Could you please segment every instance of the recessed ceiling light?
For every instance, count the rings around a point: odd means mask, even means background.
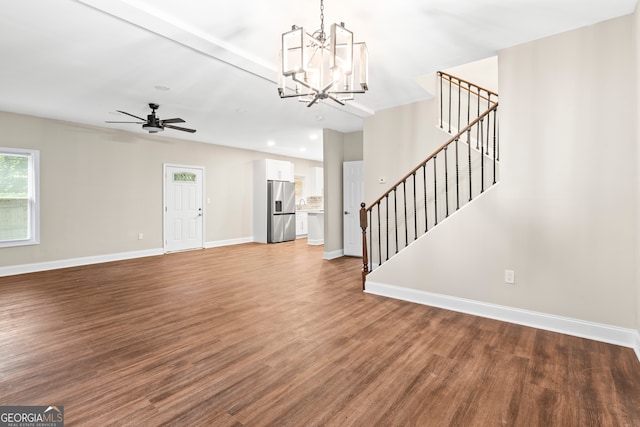
[[[161,85],[158,85],[154,86],[155,89],[161,91],[169,91],[170,89],[169,87]]]
[[[269,140],[268,142],[267,140],[267,145],[270,146],[274,146],[276,145],[275,141]]]
[[[306,152],[306,147],[300,147],[299,151],[302,152]]]
[[[318,135],[315,133],[313,133],[309,135],[309,138],[312,140],[316,140],[318,139]]]
[[[315,118],[317,121],[320,121],[324,120],[324,116],[322,115],[316,115]]]

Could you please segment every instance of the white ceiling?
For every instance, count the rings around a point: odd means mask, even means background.
[[[389,1],[353,0],[325,0],[325,25],[343,21],[358,41],[366,41],[369,52],[369,91],[346,108],[330,102],[309,108],[293,99],[280,100],[276,88],[276,63],[281,34],[296,24],[311,32],[320,27],[319,0],[244,0],[228,1],[178,0],[3,0],[0,21],[0,110],[143,133],[138,124],[104,124],[108,120],[129,120],[114,110],[123,110],[145,118],[149,102],[160,103],[160,118],[181,117],[187,121],[180,126],[198,129],[194,135],[168,129],[161,135],[317,160],[322,159],[321,128],[347,132],[362,130],[362,119],[381,109],[426,99],[430,96],[417,82],[419,76],[495,55],[499,49],[634,12],[637,0],[411,0]],[[170,90],[157,90],[158,85]]]

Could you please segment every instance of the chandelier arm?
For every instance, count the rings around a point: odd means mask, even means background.
[[[306,93],[302,94],[296,94],[284,95],[280,95],[280,98],[284,99],[285,98],[295,98],[307,96],[314,96],[317,94],[313,93]]]
[[[329,93],[328,89],[329,89],[334,85],[335,85],[338,80],[336,79],[330,82],[318,92],[321,93]]]
[[[365,91],[363,90],[357,90],[352,91],[328,91],[324,93],[330,94],[334,94],[338,95],[343,94],[356,94],[365,93]]]
[[[307,104],[307,107],[311,107],[312,106],[317,102],[318,102],[319,98],[317,95]]]
[[[329,94],[327,94],[327,97],[332,100],[343,106],[346,105],[346,104],[335,97]]]
[[[314,95],[319,93],[319,91],[306,82],[301,80],[298,80],[293,74],[291,77],[293,81],[294,81],[302,85],[313,92],[309,94],[314,94]]]

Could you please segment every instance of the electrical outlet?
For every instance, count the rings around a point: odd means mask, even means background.
[[[138,235],[138,239],[141,240],[143,240],[144,236],[143,237],[143,233],[139,233]]]
[[[515,284],[515,272],[512,270],[505,270],[504,273],[504,277],[505,283],[510,284]]]

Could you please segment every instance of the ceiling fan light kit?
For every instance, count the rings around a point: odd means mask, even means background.
[[[353,100],[356,93],[363,93],[368,90],[368,54],[365,42],[353,43],[353,33],[347,29],[343,23],[331,25],[329,35],[324,32],[324,2],[320,0],[320,12],[321,28],[310,35],[303,28],[294,25],[291,31],[282,34],[282,48],[279,53],[278,69],[278,93],[281,98],[298,97],[299,101],[304,102],[310,107],[320,100],[330,99],[342,105],[349,100]]]
[[[164,129],[164,127],[159,126],[161,125],[147,124],[143,124],[142,128],[150,133],[155,133],[162,132]]]
[[[148,107],[152,108],[152,113],[147,116],[147,122],[142,125],[142,128],[150,133],[155,133],[160,132],[164,130],[164,128],[158,117],[157,117],[155,113],[159,105],[150,103]]]

